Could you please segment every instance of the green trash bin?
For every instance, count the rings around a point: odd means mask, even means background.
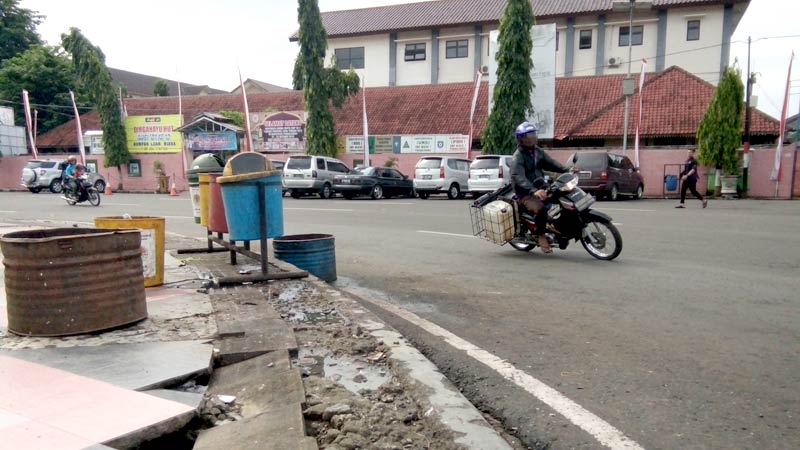
[[[194,159],[189,170],[186,172],[189,182],[190,194],[195,222],[203,225],[207,225],[208,211],[208,183],[205,184],[205,189],[201,186],[200,179],[200,174],[218,173],[222,173],[225,166],[224,160],[218,155],[214,153],[207,153],[201,155]]]

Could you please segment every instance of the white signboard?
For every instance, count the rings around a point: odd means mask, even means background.
[[[12,156],[13,155],[24,155],[28,153],[27,144],[26,129],[23,127],[18,127],[10,125],[6,125],[0,124],[0,155]]]
[[[449,153],[467,153],[469,146],[469,136],[465,135],[449,135]]]
[[[448,153],[450,145],[450,140],[449,136],[440,135],[435,137],[435,141],[434,150],[435,153]]]
[[[346,136],[346,153],[357,153],[364,154],[364,140],[363,136]]]
[[[14,119],[13,109],[9,107],[0,107],[0,125],[15,126]]]
[[[556,55],[556,24],[534,25],[531,30],[533,42],[532,56],[533,66],[531,73],[532,80],[535,86],[531,94],[531,101],[534,111],[533,115],[527,118],[528,121],[536,123],[539,129],[538,136],[542,139],[552,139],[554,135],[555,89]],[[499,30],[490,31],[489,42],[489,109],[491,113],[494,87],[497,83],[497,66],[496,57],[499,47]]]

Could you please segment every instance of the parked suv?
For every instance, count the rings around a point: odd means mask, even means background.
[[[628,157],[616,154],[603,152],[581,152],[571,155],[567,163],[568,167],[576,166],[579,170],[579,186],[584,190],[592,193],[599,198],[603,197],[616,201],[620,195],[631,196],[636,199],[642,198],[644,190],[643,178],[636,167],[632,163]]]
[[[52,160],[30,160],[22,170],[21,177],[21,185],[25,186],[31,193],[38,193],[47,188],[54,193],[59,193],[63,191],[62,178],[62,173],[68,163],[65,160],[56,159]],[[93,185],[101,192],[105,189],[106,183],[103,177],[97,173],[90,172],[87,167],[86,172]]]
[[[502,186],[510,182],[510,164],[513,157],[509,155],[483,155],[475,158],[470,165],[468,184],[468,190],[476,195],[480,193],[493,191]]]
[[[421,199],[427,199],[430,194],[446,192],[450,199],[462,198],[469,191],[468,184],[470,160],[455,158],[430,156],[432,157],[423,157],[416,163],[413,183],[415,191]]]
[[[337,159],[328,157],[303,155],[304,156],[292,156],[288,158],[283,169],[283,185],[293,198],[298,198],[302,195],[318,193],[321,198],[327,199],[333,196],[333,180],[335,176],[349,173],[350,169],[342,162]]]

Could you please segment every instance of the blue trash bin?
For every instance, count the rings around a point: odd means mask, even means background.
[[[674,175],[669,175],[665,176],[665,189],[667,192],[676,191],[678,187],[678,176]]]
[[[337,278],[335,252],[335,239],[333,235],[323,234],[307,234],[303,235],[284,236],[273,239],[273,249],[276,258],[290,263],[327,282],[334,282]]]
[[[233,241],[251,241],[260,239],[259,195],[263,195],[265,202],[264,214],[267,226],[267,238],[273,238],[283,235],[283,219],[281,171],[272,171],[256,172],[239,175],[218,177],[216,181],[220,185],[225,211],[225,216],[229,233],[229,239]]]

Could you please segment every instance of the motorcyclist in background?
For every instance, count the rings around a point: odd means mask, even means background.
[[[547,254],[552,252],[549,242],[544,234],[547,220],[547,208],[544,203],[547,198],[547,193],[545,189],[544,170],[560,173],[567,173],[569,169],[552,158],[538,144],[537,126],[526,121],[517,126],[515,133],[518,144],[510,165],[511,181],[519,204],[525,209],[534,214],[538,244],[542,251]]]
[[[70,155],[67,160],[68,165],[63,172],[63,176],[64,184],[67,188],[66,196],[76,197],[77,191],[77,178],[75,174],[77,163],[77,159],[75,155]]]

